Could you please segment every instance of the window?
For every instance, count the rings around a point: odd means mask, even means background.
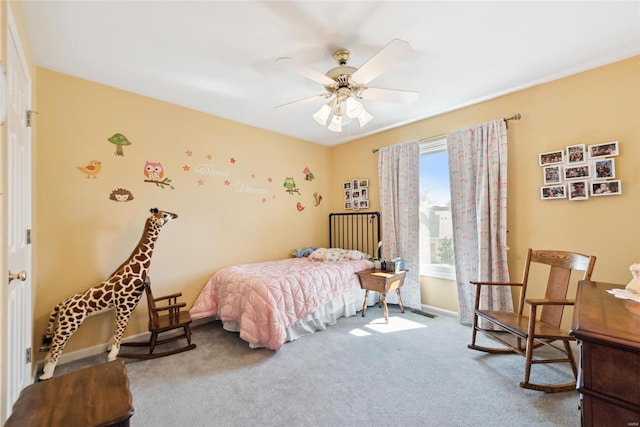
[[[436,141],[420,144],[420,207],[419,211],[420,219],[420,275],[452,280],[455,280],[454,255],[450,187],[446,137]]]

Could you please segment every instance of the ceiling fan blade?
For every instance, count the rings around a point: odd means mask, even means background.
[[[365,85],[376,78],[397,62],[411,53],[413,48],[405,41],[398,39],[394,39],[363,65],[355,72],[351,75],[351,80],[360,85]]]
[[[325,86],[335,86],[336,82],[332,79],[323,74],[312,69],[306,65],[290,57],[285,57],[274,60],[278,63],[283,65],[289,69],[311,80],[321,84]]]
[[[274,109],[294,105],[307,103],[318,99],[325,99],[327,98],[326,93],[315,95],[308,97],[294,101],[279,105],[275,106]]]
[[[419,96],[419,92],[398,90],[368,87],[361,92],[360,97],[366,100],[382,101],[398,103],[408,103],[414,101]]]

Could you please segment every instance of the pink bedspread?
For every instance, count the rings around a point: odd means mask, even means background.
[[[224,268],[212,276],[203,289],[189,312],[193,320],[212,316],[223,321],[234,321],[240,325],[240,337],[250,344],[261,346],[274,350],[280,349],[286,339],[286,328],[346,291],[360,287],[356,272],[372,267],[372,262],[368,260],[330,261],[311,261],[306,258],[293,258],[283,260],[240,265]]]

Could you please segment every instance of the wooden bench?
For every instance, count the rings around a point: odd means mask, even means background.
[[[129,426],[129,420],[134,412],[124,360],[117,360],[108,363],[86,368],[27,386],[21,393],[13,407],[13,411],[4,427],[31,427],[42,426],[59,427],[81,426],[85,427],[98,426]]]

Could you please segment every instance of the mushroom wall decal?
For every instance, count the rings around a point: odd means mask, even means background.
[[[116,150],[115,155],[124,157],[123,148],[125,146],[133,145],[132,144],[123,134],[119,133],[115,133],[114,135],[109,138],[108,137],[108,141],[115,145],[116,145]]]

